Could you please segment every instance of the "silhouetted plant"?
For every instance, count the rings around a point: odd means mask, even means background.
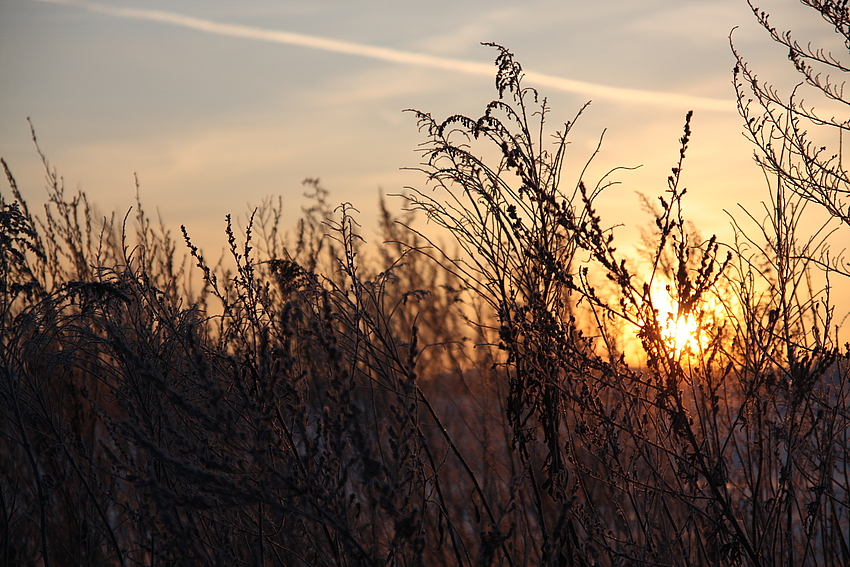
[[[767,167],[780,180],[762,219],[748,212],[756,233],[737,220],[735,243],[701,238],[684,217],[682,169],[691,133],[689,112],[675,165],[652,211],[654,247],[643,267],[625,256],[595,206],[618,172],[588,184],[584,167],[568,184],[564,165],[573,119],[551,138],[545,130],[549,109],[535,90],[523,86],[522,68],[507,49],[496,45],[497,97],[478,119],[456,115],[442,121],[415,113],[426,136],[422,167],[430,187],[410,190],[407,203],[454,237],[456,257],[415,231],[412,212],[397,220],[381,203],[383,245],[375,254],[362,240],[351,204],[333,208],[318,180],[306,181],[308,204],[293,236],[280,227],[284,203],[269,201],[248,216],[242,232],[226,217],[227,257],[211,265],[183,228],[184,257],[163,223],[151,223],[138,198],[135,216],[97,219],[82,192],[70,197],[44,157],[50,194],[43,216],[32,215],[4,161],[13,202],[0,195],[0,463],[0,563],[43,565],[837,565],[850,563],[848,354],[838,350],[829,283],[844,269],[826,256],[823,238],[800,240],[801,198],[842,219],[840,191],[791,188],[793,171]],[[692,320],[692,340],[677,344],[667,333],[673,320]],[[633,361],[624,354],[624,333],[639,343],[643,358]],[[768,130],[748,120],[751,135]]]
[[[546,104],[521,84],[522,70],[505,48],[499,48],[497,87],[501,97],[477,120],[455,115],[441,122],[419,112],[420,124],[429,136],[423,170],[440,192],[414,191],[410,203],[451,232],[467,255],[443,261],[491,306],[498,320],[498,346],[506,353],[502,363],[511,385],[506,410],[525,474],[536,497],[544,563],[562,555],[575,562],[667,564],[779,564],[788,557],[801,564],[837,564],[847,560],[846,442],[847,364],[828,338],[831,308],[827,285],[822,292],[801,287],[818,248],[795,248],[796,213],[781,195],[772,201],[771,217],[760,224],[764,242],[738,232],[739,243],[722,255],[716,238],[694,242],[683,218],[680,176],[691,131],[688,113],[680,154],[655,220],[657,243],[648,272],[641,272],[616,250],[613,230],[604,227],[593,203],[606,187],[608,175],[589,190],[581,176],[569,190],[561,190],[560,168],[572,122],[554,136],[554,150],[543,147]],[[664,334],[665,324],[651,290],[664,283],[679,317],[696,320],[697,344],[678,349]],[[612,317],[635,329],[647,359],[643,372],[627,364],[607,323]],[[821,499],[826,492],[837,495],[827,519]],[[615,294],[603,293],[598,283],[604,277],[615,285]],[[497,160],[485,160],[488,142],[501,152]],[[591,259],[578,268],[572,261],[578,251]],[[818,429],[825,415],[831,415],[827,429]],[[559,533],[546,529],[554,525],[568,526]]]

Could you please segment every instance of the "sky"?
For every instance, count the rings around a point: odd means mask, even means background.
[[[731,81],[733,61],[728,38],[733,27],[736,45],[766,79],[794,78],[785,55],[756,23],[745,0],[571,0],[399,2],[395,0],[306,1],[136,0],[0,0],[0,150],[25,196],[35,203],[44,201],[44,173],[30,136],[28,116],[34,125],[41,148],[71,190],[83,189],[103,213],[124,212],[134,204],[137,174],[143,203],[175,231],[182,223],[206,250],[222,248],[225,214],[241,216],[268,197],[283,196],[290,226],[304,205],[302,179],[319,178],[334,202],[348,201],[360,210],[365,239],[377,239],[373,226],[379,195],[426,187],[416,148],[425,140],[408,108],[419,109],[441,119],[457,113],[478,117],[494,96],[495,50],[480,43],[495,42],[510,48],[526,72],[526,83],[548,98],[552,132],[592,100],[571,134],[571,160],[563,175],[572,181],[605,132],[602,149],[586,177],[590,182],[617,166],[642,167],[616,173],[618,184],[601,196],[600,207],[609,225],[623,224],[622,237],[635,240],[635,227],[652,221],[641,213],[638,194],[661,195],[676,160],[685,112],[694,109],[693,133],[683,176],[689,195],[684,211],[703,233],[729,238],[729,216],[741,204],[753,210],[766,195],[764,178],[752,161],[753,147],[743,136]],[[806,11],[786,1],[765,1],[778,26],[789,25],[803,37],[829,42],[831,31]],[[401,208],[401,201],[389,199],[390,208]]]

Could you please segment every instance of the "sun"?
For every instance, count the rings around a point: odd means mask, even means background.
[[[651,298],[653,306],[658,311],[658,321],[661,328],[661,337],[674,351],[677,356],[686,351],[696,352],[699,346],[698,341],[698,323],[693,313],[679,313],[679,304],[671,297],[669,286],[657,284],[651,288]]]

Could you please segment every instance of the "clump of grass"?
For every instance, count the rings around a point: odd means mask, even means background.
[[[698,241],[683,215],[682,169],[690,136],[690,112],[686,117],[680,152],[655,216],[655,247],[648,270],[641,272],[617,249],[614,231],[604,225],[594,203],[608,186],[608,175],[590,188],[582,177],[566,187],[560,172],[574,120],[554,135],[554,147],[544,146],[547,106],[534,89],[522,86],[522,69],[507,49],[498,48],[496,88],[500,95],[478,120],[458,115],[439,122],[426,113],[416,113],[429,139],[422,168],[434,188],[411,193],[410,205],[450,232],[466,254],[456,259],[443,254],[442,261],[490,306],[498,322],[493,341],[505,354],[500,363],[510,385],[505,407],[514,449],[532,495],[543,547],[579,563],[775,565],[792,558],[799,564],[831,565],[847,561],[846,457],[847,357],[830,337],[828,284],[822,291],[800,288],[800,281],[815,281],[817,248],[795,248],[798,210],[785,193],[774,195],[772,213],[759,227],[767,243],[760,246],[740,232],[737,244],[721,245],[715,237]],[[699,340],[685,348],[676,347],[665,335],[665,322],[651,290],[663,281],[679,317],[692,317]],[[631,327],[642,344],[646,366],[642,371],[627,363],[616,330]],[[499,160],[484,159],[490,146],[499,150]]]
[[[627,259],[595,207],[615,172],[589,184],[581,171],[568,183],[563,166],[574,118],[546,144],[548,105],[523,84],[522,68],[506,48],[497,48],[496,100],[476,119],[457,115],[442,121],[417,111],[426,139],[422,169],[430,186],[407,193],[408,205],[444,229],[460,250],[453,256],[415,231],[411,211],[397,218],[381,203],[384,246],[369,253],[350,203],[334,209],[317,179],[306,182],[309,205],[291,238],[280,225],[283,202],[269,201],[249,215],[243,232],[226,218],[227,260],[211,265],[183,228],[184,253],[162,223],[152,223],[139,202],[134,217],[96,219],[83,193],[69,197],[45,158],[50,195],[43,215],[32,215],[4,161],[12,202],[0,193],[0,454],[0,560],[3,564],[156,565],[834,565],[850,563],[848,448],[848,358],[831,331],[830,280],[841,271],[821,257],[818,245],[798,246],[798,200],[813,197],[777,189],[755,236],[738,225],[736,243],[701,238],[687,223],[682,173],[691,131],[688,113],[678,156],[653,213],[653,247],[645,270]],[[683,346],[671,341],[666,327],[679,316],[693,320],[695,339]],[[640,365],[624,356],[623,333],[634,335],[644,355]],[[676,305],[673,314],[662,313],[661,300]]]

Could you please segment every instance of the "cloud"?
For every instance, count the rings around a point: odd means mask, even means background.
[[[157,22],[191,29],[208,33],[302,47],[405,65],[437,69],[473,75],[493,76],[493,66],[490,64],[343,41],[322,37],[207,20],[167,11],[116,7],[98,3],[73,0],[31,0],[41,2],[72,6],[96,13],[122,18]],[[623,103],[659,105],[671,107],[728,112],[735,112],[734,101],[671,93],[657,92],[600,85],[526,70],[525,77],[529,82],[541,87],[548,87],[593,98],[601,98]]]

